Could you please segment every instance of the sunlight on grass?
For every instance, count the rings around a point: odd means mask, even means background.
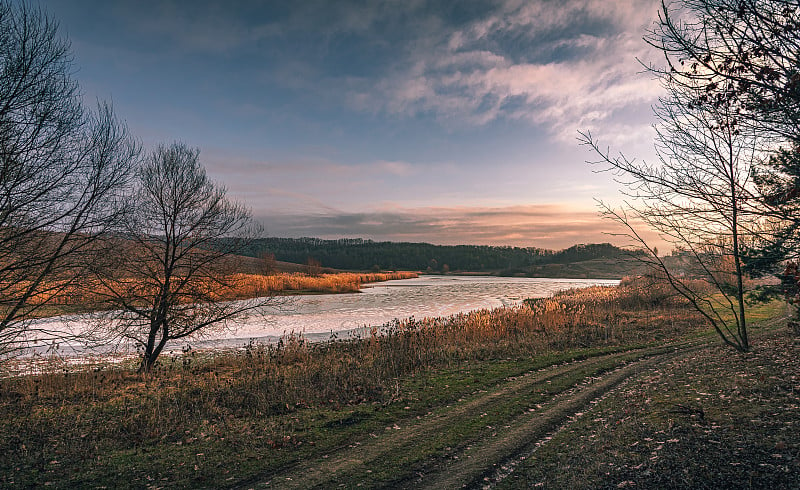
[[[358,292],[363,284],[393,280],[408,279],[418,277],[416,272],[399,271],[378,273],[357,273],[345,272],[314,275],[302,273],[277,273],[268,275],[236,273],[214,281],[209,280],[197,287],[206,288],[209,295],[221,301],[227,300],[255,298],[283,294],[306,293],[351,293]],[[79,288],[64,284],[54,284],[43,289],[48,292],[38,294],[31,299],[30,304],[37,307],[33,317],[45,317],[73,313],[82,313],[107,309],[108,291],[99,284]],[[147,285],[137,284],[136,295],[145,297]],[[4,309],[0,305],[0,313]]]
[[[362,284],[392,280],[413,278],[419,276],[413,272],[389,272],[385,273],[340,273],[313,275],[298,273],[285,273],[268,275],[252,274],[236,274],[232,278],[237,287],[232,296],[239,298],[254,297],[288,291],[301,291],[327,293],[357,292]]]

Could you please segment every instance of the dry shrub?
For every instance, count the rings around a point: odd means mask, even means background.
[[[648,307],[657,308],[664,307],[668,308],[686,304],[685,300],[667,281],[663,274],[653,273],[645,275],[624,277],[620,283],[620,292],[626,295],[627,308],[641,308]],[[713,294],[714,290],[713,286],[705,280],[699,279],[678,278],[686,288],[702,296]]]
[[[398,322],[392,327],[400,332],[421,332],[436,339],[425,343],[435,345],[438,351],[458,352],[461,357],[513,356],[572,348],[648,341],[676,336],[698,325],[698,316],[686,309],[684,301],[675,295],[666,287],[652,285],[648,287],[636,280],[630,280],[627,284],[617,287],[605,287],[599,286],[563,291],[550,298],[528,300],[520,306],[492,309],[484,309],[442,318],[409,319]]]

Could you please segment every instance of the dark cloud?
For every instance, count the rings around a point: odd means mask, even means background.
[[[110,44],[131,53],[157,53],[161,64],[172,67],[168,77],[204,72],[199,81],[236,90],[229,98],[249,97],[257,104],[274,104],[279,97],[306,101],[303,110],[342,109],[406,117],[433,116],[442,125],[480,125],[503,118],[548,126],[557,136],[573,137],[575,129],[607,123],[614,129],[613,110],[635,105],[646,110],[659,86],[647,78],[637,79],[635,57],[648,58],[641,34],[656,12],[656,0],[615,1],[601,0],[467,2],[423,1],[374,2],[370,1],[236,2],[233,7],[212,1],[169,1],[159,2],[83,0],[71,3],[71,9],[89,12],[93,15],[71,20],[79,40],[90,39],[89,31],[103,31]]]

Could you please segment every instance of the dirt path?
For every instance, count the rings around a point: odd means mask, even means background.
[[[673,358],[676,354],[664,354],[633,362],[573,389],[559,395],[541,411],[523,415],[514,420],[511,425],[491,439],[482,441],[468,448],[459,458],[441,466],[434,473],[420,476],[411,486],[418,488],[448,488],[477,487],[489,484],[500,468],[530,451],[550,433],[570,418],[580,414],[590,406],[591,402],[601,397],[621,383],[638,375],[667,360]]]
[[[541,439],[624,381],[691,349],[685,343],[671,347],[616,353],[549,367],[512,378],[458,402],[441,408],[421,418],[400,421],[380,434],[373,434],[332,454],[304,462],[253,487],[296,488],[364,487],[369,488],[454,488],[482,486],[490,482],[499,468],[530,451]],[[463,432],[458,444],[448,443],[447,431]],[[392,471],[374,475],[372,468],[385,468],[387,464],[394,466]],[[481,423],[489,414],[493,414],[492,425]]]

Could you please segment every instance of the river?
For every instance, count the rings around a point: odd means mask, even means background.
[[[194,348],[239,347],[251,342],[274,342],[283,335],[291,333],[302,334],[310,340],[325,340],[336,334],[338,338],[343,338],[368,326],[381,326],[395,319],[447,316],[458,313],[480,309],[515,305],[527,298],[548,297],[560,290],[597,285],[616,285],[620,281],[612,280],[578,279],[516,278],[478,276],[422,276],[417,278],[366,284],[360,293],[307,295],[286,298],[287,304],[238,320],[227,329],[182,342],[175,341],[167,347],[173,351],[179,351],[189,345]],[[86,353],[82,347],[65,345],[59,351],[66,355]],[[73,330],[79,319],[68,318]],[[52,326],[60,319],[45,319]],[[42,353],[43,346],[36,350]]]
[[[325,340],[335,333],[340,337],[368,326],[380,326],[397,319],[447,316],[461,312],[519,304],[523,299],[547,297],[560,290],[595,285],[617,285],[618,280],[523,278],[510,278],[479,276],[422,276],[417,278],[382,282],[365,285],[360,293],[312,295],[293,297],[288,307],[255,320],[239,322],[234,330],[203,341],[197,346],[214,345],[234,346],[244,344],[250,340],[273,341],[287,333],[300,333],[312,340]]]

